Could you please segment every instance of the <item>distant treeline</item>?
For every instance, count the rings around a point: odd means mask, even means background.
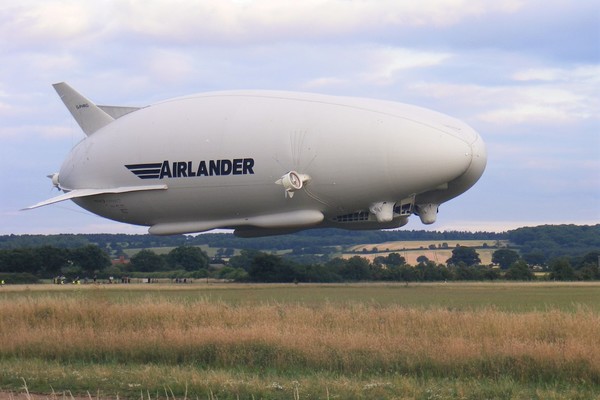
[[[248,249],[268,251],[283,250],[291,250],[298,254],[306,254],[309,248],[313,254],[331,253],[331,246],[348,246],[360,244],[373,244],[391,241],[404,241],[427,240],[436,241],[459,240],[485,240],[490,241],[507,240],[523,255],[542,263],[557,257],[576,257],[600,249],[600,225],[583,226],[575,225],[545,225],[536,227],[525,227],[500,233],[451,231],[447,232],[406,230],[384,231],[350,231],[335,229],[319,229],[302,231],[294,234],[247,239],[237,238],[233,234],[221,233],[209,233],[194,235],[153,236],[149,235],[103,234],[18,235],[8,235],[0,236],[0,249],[12,249],[51,246],[61,248],[76,248],[92,244],[100,247],[112,257],[122,256],[124,249],[141,249],[150,248],[207,245],[214,248],[231,249]]]
[[[369,281],[423,282],[434,281],[479,281],[504,279],[511,280],[529,281],[538,279],[533,268],[529,265],[511,249],[498,249],[494,257],[501,268],[485,265],[481,265],[476,250],[472,248],[460,246],[452,250],[452,257],[447,260],[445,264],[438,264],[424,258],[416,265],[408,265],[403,257],[397,253],[376,257],[372,262],[360,256],[354,256],[348,259],[335,258],[323,263],[311,264],[300,264],[284,257],[255,251],[244,251],[239,255],[231,258],[227,267],[218,271],[221,278],[243,281],[262,282],[346,282]],[[600,271],[598,263],[600,252],[591,252],[573,261],[565,257],[553,259],[545,269],[548,273],[540,279],[572,281],[577,280],[600,280]]]
[[[136,254],[130,263],[113,265],[107,253],[98,246],[89,244],[84,246],[75,248],[60,248],[52,246],[47,246],[0,250],[0,280],[3,274],[19,273],[42,278],[47,278],[63,276],[69,280],[116,277],[127,276],[137,272],[176,271],[186,273],[191,277],[205,277],[209,274],[201,272],[209,269],[209,258],[200,248],[191,246],[180,246],[173,249],[167,254],[160,256],[148,250],[143,250]],[[10,282],[15,283],[12,278]]]
[[[492,258],[495,265],[483,265],[475,248],[463,246],[454,247],[450,258],[443,264],[436,263],[423,256],[419,257],[417,265],[408,265],[404,257],[394,252],[369,260],[359,256],[348,258],[316,258],[311,262],[301,262],[289,257],[252,250],[242,250],[240,254],[232,256],[223,264],[210,264],[207,254],[198,247],[190,246],[175,247],[169,253],[159,255],[150,250],[143,250],[134,255],[128,263],[112,264],[104,251],[94,244],[78,248],[68,249],[45,246],[34,248],[0,250],[0,279],[5,279],[9,283],[17,283],[28,277],[33,284],[38,278],[59,277],[59,281],[87,281],[112,277],[116,279],[130,277],[185,279],[212,278],[243,282],[346,282],[369,281],[396,281],[407,282],[469,280],[536,280],[535,271],[548,271],[542,279],[563,280],[600,280],[599,258],[600,251],[591,252],[575,259],[564,257],[552,259],[547,266],[531,265],[514,250],[502,248],[495,251]]]
[[[195,235],[185,235],[155,236],[147,234],[67,234],[45,235],[6,235],[0,236],[0,249],[35,247],[46,245],[67,248],[73,248],[93,244],[109,250],[128,248],[147,248],[207,245],[218,248],[227,248],[275,250],[279,250],[319,246],[346,246],[365,243],[377,243],[389,241],[440,240],[498,240],[507,239],[507,233],[454,231],[445,232],[408,230],[386,231],[352,231],[337,229],[313,229],[292,234],[254,238],[239,238],[229,233],[207,233]]]
[[[46,246],[0,250],[0,273],[14,273],[29,274],[34,276],[47,278],[59,275],[68,275],[72,278],[85,275],[91,277],[103,271],[112,264],[107,252],[95,245],[88,244],[84,246],[71,249],[61,248],[45,245]]]
[[[544,260],[548,260],[559,257],[576,257],[594,251],[600,250],[600,224],[595,225],[547,225],[535,227],[525,227],[512,230],[507,232],[506,238],[519,249],[521,254],[533,254],[542,255]]]

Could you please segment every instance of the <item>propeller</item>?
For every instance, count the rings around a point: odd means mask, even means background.
[[[300,174],[295,171],[290,171],[277,180],[275,183],[283,186],[285,190],[285,197],[293,198],[294,192],[301,189],[305,185],[303,184],[311,180],[309,176],[305,174]]]
[[[53,186],[59,190],[62,190],[60,186],[59,179],[59,173],[57,172],[54,173],[46,176],[51,179]]]

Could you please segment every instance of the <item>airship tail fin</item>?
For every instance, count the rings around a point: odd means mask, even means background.
[[[98,105],[98,106],[101,110],[105,112],[113,118],[116,119],[120,118],[125,115],[138,110],[142,107],[136,107],[116,106]]]
[[[113,117],[82,95],[76,91],[66,83],[63,82],[52,85],[67,108],[73,116],[86,135],[89,136],[98,130],[114,121]]]

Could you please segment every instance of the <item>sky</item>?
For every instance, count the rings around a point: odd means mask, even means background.
[[[120,224],[93,215],[69,201],[25,212],[17,210],[58,194],[46,176],[57,171],[73,145],[85,137],[50,85],[64,80],[99,105],[143,106],[172,97],[208,91],[236,89],[274,89],[374,98],[414,104],[457,117],[477,130],[487,144],[488,162],[484,175],[471,190],[441,206],[436,224],[425,227],[414,215],[405,229],[496,231],[546,224],[600,224],[600,2],[596,0],[308,0],[222,0],[18,1],[0,0],[0,163],[3,183],[0,189],[0,234],[105,233],[146,233],[146,228]]]

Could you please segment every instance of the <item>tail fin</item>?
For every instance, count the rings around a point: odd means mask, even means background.
[[[138,110],[142,108],[140,107],[134,107],[118,106],[114,106],[98,105],[98,107],[112,117],[112,118],[117,119],[123,116]]]
[[[63,82],[52,85],[66,106],[86,135],[90,135],[98,130],[114,121],[112,117],[88,99],[73,89],[67,84]]]

